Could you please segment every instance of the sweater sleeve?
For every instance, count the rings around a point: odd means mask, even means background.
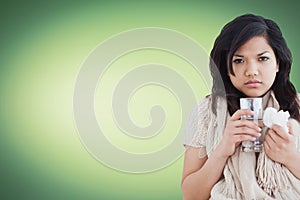
[[[209,98],[211,97],[206,97],[198,102],[192,109],[189,116],[186,126],[183,139],[183,145],[186,147],[191,147],[198,148],[200,149],[199,156],[202,157],[206,156],[206,148],[205,150],[207,134],[209,118]]]

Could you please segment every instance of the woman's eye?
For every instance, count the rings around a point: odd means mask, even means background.
[[[245,61],[242,59],[235,59],[234,58],[233,63],[237,64],[242,63]]]
[[[263,57],[259,57],[259,61],[268,61],[270,59],[268,57],[262,56]]]

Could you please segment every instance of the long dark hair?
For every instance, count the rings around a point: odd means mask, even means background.
[[[263,36],[274,51],[279,67],[279,71],[271,88],[273,91],[281,109],[289,112],[292,118],[300,121],[299,106],[299,102],[297,97],[297,93],[294,86],[290,81],[289,77],[292,61],[292,56],[284,38],[283,37],[280,29],[274,21],[258,16],[251,14],[247,14],[238,17],[224,26],[220,34],[216,39],[210,55],[211,58],[210,65],[211,74],[213,78],[212,97],[212,105],[215,105],[217,97],[226,97],[228,109],[231,116],[239,107],[239,98],[246,96],[235,88],[231,82],[228,73],[234,74],[231,61],[236,50],[249,40],[255,36]],[[216,113],[216,106],[213,106],[213,112]]]

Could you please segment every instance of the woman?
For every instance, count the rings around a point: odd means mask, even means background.
[[[295,88],[289,79],[289,75],[292,61],[291,54],[277,24],[271,20],[258,16],[247,14],[238,17],[225,26],[216,40],[212,50],[210,67],[213,80],[212,94],[199,102],[192,111],[183,142],[186,148],[182,180],[182,187],[183,199],[282,199],[300,199],[300,150],[299,138],[300,128],[299,100]],[[282,127],[275,125],[264,133],[254,122],[240,119],[242,115],[253,115],[252,111],[239,109],[239,100],[243,97],[263,97],[264,108],[271,107],[289,112],[291,117],[288,122],[289,129],[288,133]],[[265,133],[264,149],[261,153],[249,152],[242,152],[240,147],[241,141],[248,141],[260,136]]]

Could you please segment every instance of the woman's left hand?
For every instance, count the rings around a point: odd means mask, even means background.
[[[268,130],[268,132],[265,137],[264,146],[265,153],[266,153],[268,157],[270,157],[273,161],[278,162],[284,165],[289,162],[290,159],[294,159],[293,158],[296,152],[297,154],[296,143],[296,137],[293,133],[292,127],[288,123],[289,131],[290,132],[286,132],[282,127],[278,125],[274,125],[272,128]]]

